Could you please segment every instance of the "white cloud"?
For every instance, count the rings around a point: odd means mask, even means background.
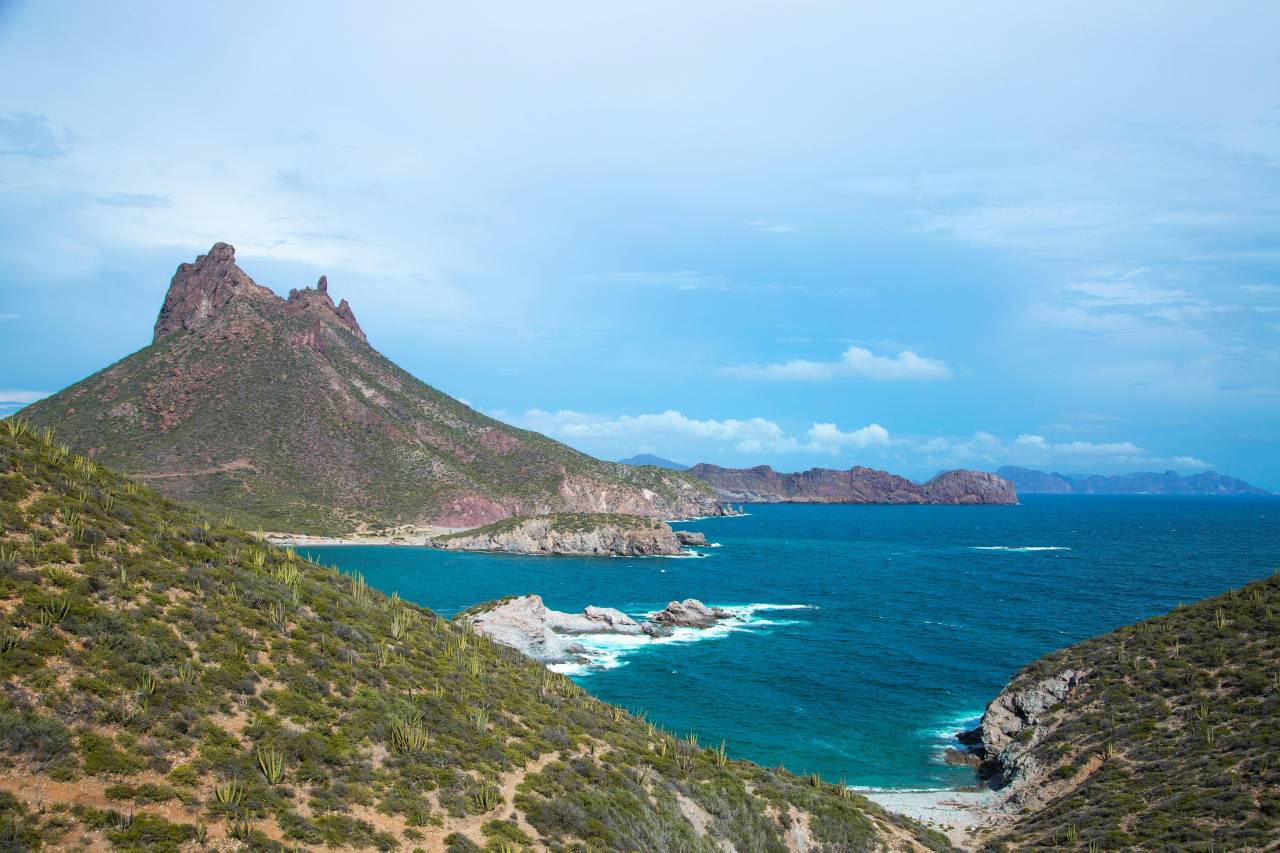
[[[752,220],[746,224],[754,230],[765,233],[774,234],[778,234],[791,233],[799,230],[799,225],[788,223],[778,223],[765,220]]]
[[[49,396],[52,392],[48,391],[30,390],[0,389],[0,405],[11,404],[19,404],[24,405],[32,403]]]
[[[735,365],[723,368],[721,372],[743,379],[778,381],[820,382],[848,378],[868,379],[877,381],[936,380],[951,377],[951,369],[942,361],[922,356],[911,350],[900,351],[896,356],[878,355],[863,347],[850,346],[837,361],[813,361],[805,359],[795,359],[780,363]]]
[[[606,416],[563,410],[554,413],[532,408],[517,420],[521,425],[573,443],[577,440],[597,441],[622,440],[611,447],[619,452],[645,441],[647,446],[701,445],[707,449],[731,450],[741,453],[818,453],[838,455],[845,449],[864,449],[888,446],[892,442],[889,431],[875,423],[848,432],[842,431],[833,423],[815,423],[802,435],[789,434],[775,421],[759,417],[744,419],[694,419],[674,410],[653,414]]]

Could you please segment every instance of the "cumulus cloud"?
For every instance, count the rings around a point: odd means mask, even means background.
[[[34,390],[0,389],[0,404],[20,404],[24,405],[32,403],[50,395],[51,391]]]
[[[876,381],[921,381],[947,379],[951,376],[951,369],[942,361],[922,356],[911,350],[903,350],[895,356],[878,355],[863,347],[851,346],[844,351],[837,361],[815,361],[804,359],[795,359],[778,363],[736,365],[723,368],[722,373],[744,379],[788,382],[822,382],[840,379],[866,379]]]
[[[673,410],[650,414],[609,416],[595,415],[568,410],[552,412],[531,408],[518,419],[521,425],[562,439],[571,443],[601,441],[620,451],[643,443],[647,446],[700,446],[707,451],[730,450],[741,453],[818,453],[838,455],[846,449],[857,450],[888,446],[892,440],[887,429],[875,423],[850,431],[841,431],[835,423],[815,423],[803,434],[791,434],[775,421],[759,417],[743,419],[695,419]]]

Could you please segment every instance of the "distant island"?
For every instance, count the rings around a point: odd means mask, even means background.
[[[1251,495],[1263,496],[1273,494],[1237,478],[1211,472],[1182,476],[1171,470],[1162,473],[1144,472],[1115,475],[1096,475],[1050,473],[1016,466],[1004,466],[995,473],[1012,483],[1020,494],[1087,494],[1218,495],[1230,496]]]
[[[618,460],[620,464],[624,464],[636,466],[652,466],[666,469],[674,471],[684,471],[688,470],[690,466],[676,462],[648,453],[636,455],[625,459]]]
[[[701,462],[686,472],[710,484],[722,499],[759,503],[935,504],[1017,504],[1017,493],[1012,483],[990,472],[959,470],[943,472],[923,484],[884,471],[860,466],[845,470],[816,468],[794,473],[779,473],[767,465],[744,469],[725,468]]]

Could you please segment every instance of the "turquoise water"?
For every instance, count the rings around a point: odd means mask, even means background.
[[[448,614],[501,595],[537,592],[556,609],[577,610],[591,603],[640,614],[689,596],[717,605],[805,605],[805,609],[745,608],[743,626],[690,641],[600,648],[597,670],[574,673],[574,679],[601,698],[640,711],[677,733],[697,732],[703,744],[726,739],[731,755],[871,787],[943,787],[970,782],[971,772],[942,765],[939,755],[948,735],[972,720],[1018,668],[1050,650],[1269,574],[1280,566],[1280,503],[1278,499],[1030,496],[1018,507],[750,506],[746,517],[684,523],[722,545],[698,559],[581,559],[445,553],[422,548],[344,547],[308,549],[321,562],[363,572],[370,584]]]

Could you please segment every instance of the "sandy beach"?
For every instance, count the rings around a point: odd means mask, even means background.
[[[265,534],[266,540],[277,546],[294,547],[320,546],[371,545],[426,546],[434,536],[446,533],[455,532],[461,528],[431,527],[411,527],[407,526],[376,534],[367,534],[359,533],[344,537],[330,537],[278,532],[269,532]]]
[[[945,833],[956,845],[965,846],[972,843],[971,830],[993,823],[992,816],[983,807],[994,797],[991,791],[934,790],[858,790],[857,792],[889,811],[912,818],[929,827]]]

